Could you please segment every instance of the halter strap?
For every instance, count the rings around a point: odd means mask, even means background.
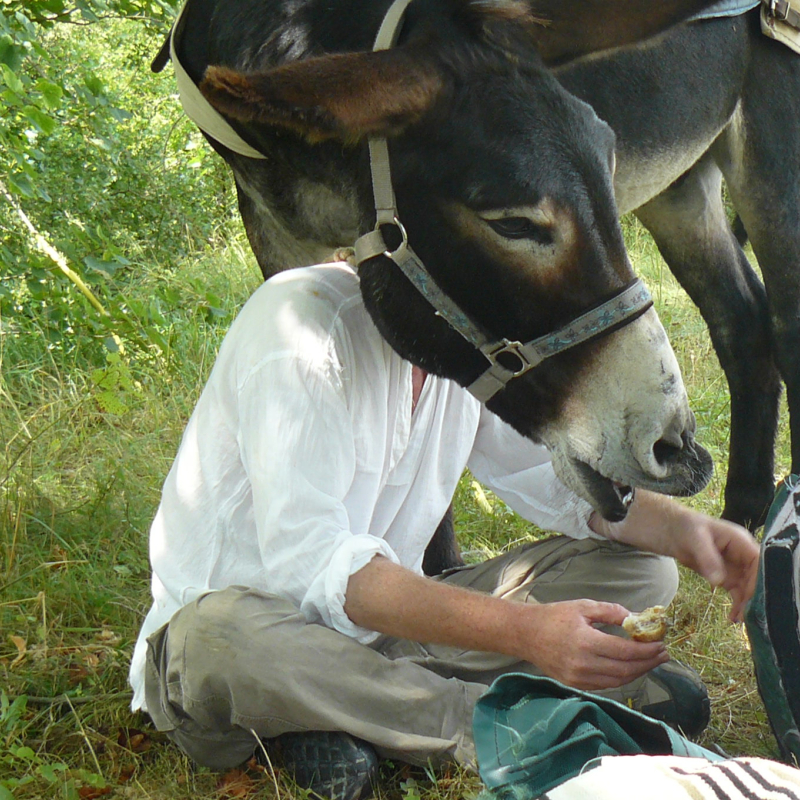
[[[176,37],[183,16],[190,1],[186,0],[176,18],[169,36],[169,51],[173,66],[180,101],[185,113],[203,132],[235,153],[254,159],[266,159],[265,155],[247,143],[201,93],[198,87],[186,71],[177,56],[176,47]]]
[[[513,379],[522,375],[549,357],[596,337],[644,313],[652,304],[650,293],[640,280],[636,280],[611,299],[588,311],[556,331],[525,343],[504,339],[491,339],[439,286],[410,246],[405,228],[400,221],[392,182],[388,145],[385,137],[371,137],[369,141],[370,164],[376,213],[376,229],[359,238],[354,246],[356,264],[360,266],[364,262],[381,254],[392,260],[420,293],[451,326],[485,356],[491,365],[466,389],[482,402],[487,402]],[[395,0],[385,15],[374,44],[373,51],[391,48],[396,42],[403,17],[411,0]],[[394,226],[402,236],[401,244],[392,252],[385,243],[382,226]]]
[[[467,388],[475,397],[488,399],[505,387],[510,380],[523,374],[548,358],[610,331],[623,323],[631,321],[645,312],[653,303],[650,293],[641,280],[637,279],[626,288],[608,301],[583,314],[556,331],[525,343],[503,339],[493,351],[485,347],[479,348],[491,363],[491,367]],[[519,365],[516,370],[505,366],[497,359],[502,356],[512,356],[518,360]]]

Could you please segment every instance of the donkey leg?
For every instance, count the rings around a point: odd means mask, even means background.
[[[425,575],[434,576],[450,568],[461,566],[465,563],[461,557],[455,534],[452,504],[443,517],[425,551],[422,567]]]
[[[732,199],[742,219],[763,275],[768,297],[774,358],[786,386],[791,432],[791,471],[800,471],[800,98],[800,65],[797,56],[762,36],[754,44],[751,73],[744,91],[738,123],[730,128],[716,147],[722,152],[715,155],[723,170]]]
[[[731,403],[731,427],[729,461],[723,516],[754,529],[761,524],[774,491],[773,456],[780,382],[771,354],[766,292],[746,258],[727,222],[721,195],[721,173],[710,157],[706,156],[663,193],[635,212],[652,234],[668,266],[699,309],[708,326],[712,342],[729,384]]]

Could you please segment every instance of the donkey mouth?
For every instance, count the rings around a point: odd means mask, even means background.
[[[618,522],[624,519],[634,499],[635,489],[629,485],[626,485],[608,478],[603,475],[583,461],[575,460],[573,463],[577,471],[592,504],[599,513],[609,522]]]
[[[634,498],[635,490],[630,484],[621,483],[603,475],[587,463],[573,457],[571,461],[574,470],[582,484],[584,496],[608,522],[619,522],[625,518]],[[707,484],[713,472],[713,461],[709,452],[692,440],[686,442],[681,459],[670,481],[660,483],[643,476],[637,478],[636,482],[641,488],[664,494],[680,497],[689,497],[701,491]]]

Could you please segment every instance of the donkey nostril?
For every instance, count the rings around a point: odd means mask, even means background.
[[[675,437],[669,436],[658,440],[653,446],[653,454],[659,465],[666,466],[676,461],[681,457],[685,444],[685,439],[682,437]]]

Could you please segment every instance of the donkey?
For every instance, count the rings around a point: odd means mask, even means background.
[[[731,389],[731,434],[728,477],[723,516],[754,528],[761,524],[774,492],[773,454],[781,380],[785,381],[792,429],[792,473],[800,470],[800,173],[800,56],[761,33],[758,8],[740,16],[698,21],[676,27],[646,45],[575,61],[555,71],[566,89],[587,101],[616,132],[617,164],[614,185],[620,213],[634,211],[653,236],[670,269],[702,313]],[[761,282],[747,260],[727,220],[721,190],[723,178],[751,242],[765,281]]]
[[[363,241],[359,274],[365,304],[383,337],[400,355],[422,368],[470,388],[489,408],[523,434],[548,445],[559,477],[609,519],[623,519],[636,486],[683,496],[699,491],[711,476],[711,457],[694,440],[695,426],[675,359],[655,311],[637,300],[621,320],[614,315],[639,292],[622,240],[613,189],[614,134],[590,107],[565,90],[545,65],[644,37],[709,4],[695,0],[663,0],[657,4],[555,0],[536,3],[536,14],[516,0],[419,0],[409,6],[397,46],[370,52],[389,3],[355,4],[350,0],[298,0],[291,2],[192,0],[174,31],[173,55],[243,143],[242,149],[209,134],[208,139],[234,170],[242,218],[265,277],[280,270],[323,260],[335,247]],[[417,282],[402,265],[412,245],[424,274]],[[539,362],[544,340],[574,343]],[[602,336],[577,333],[600,328]]]

